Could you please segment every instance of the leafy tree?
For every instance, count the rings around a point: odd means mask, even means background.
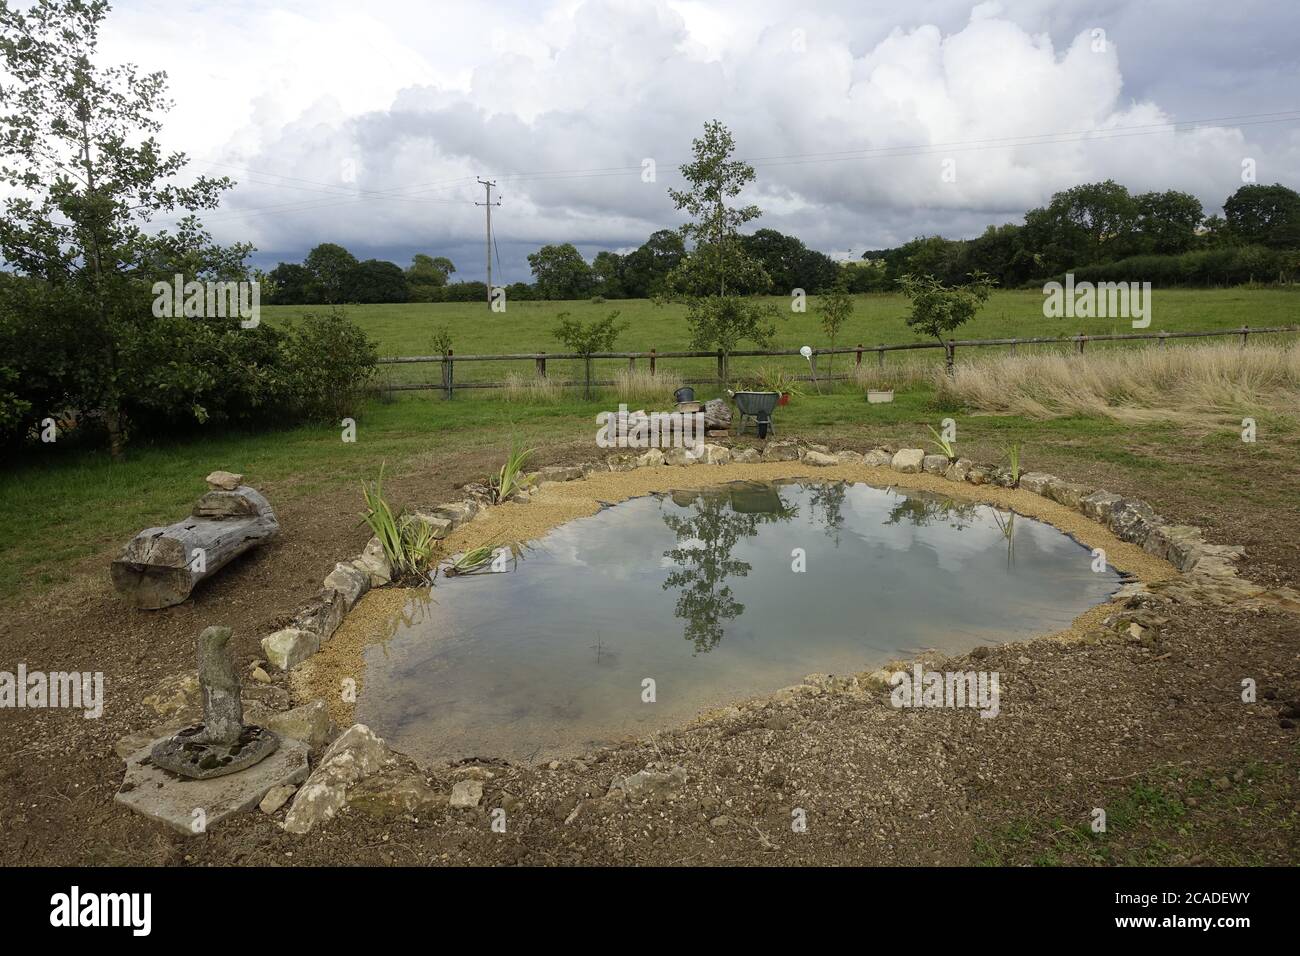
[[[547,245],[527,257],[540,297],[546,299],[569,299],[582,298],[590,293],[593,281],[591,268],[572,243]]]
[[[19,275],[40,278],[42,285],[30,288],[32,313],[74,319],[80,346],[74,377],[83,412],[97,412],[107,432],[112,456],[122,456],[126,439],[123,391],[127,366],[151,328],[149,285],[167,274],[161,270],[183,259],[205,277],[247,278],[242,263],[251,247],[240,245],[218,257],[192,213],[216,206],[221,192],[234,184],[227,178],[198,177],[187,187],[171,183],[187,162],[183,154],[165,151],[155,137],[168,104],[164,72],[142,73],[132,64],[103,67],[95,62],[99,30],[109,9],[103,0],[38,0],[22,11],[0,0],[0,181],[10,188],[0,222],[0,254]],[[154,215],[184,213],[174,233],[146,231]],[[147,352],[155,366],[161,353]]]
[[[435,258],[423,253],[414,255],[411,265],[405,271],[407,286],[410,292],[411,301],[422,302],[437,301],[438,291],[447,285],[450,274],[455,273],[455,268],[449,259],[442,257]]]
[[[677,209],[685,211],[694,220],[681,227],[682,235],[698,244],[709,244],[719,296],[726,296],[729,263],[740,254],[736,235],[739,226],[760,216],[761,212],[756,205],[729,207],[727,201],[738,196],[745,186],[756,178],[754,170],[748,163],[730,158],[735,148],[734,140],[728,129],[718,120],[705,123],[704,135],[692,141],[694,160],[680,167],[681,173],[691,187],[685,190],[670,189],[669,194]]]
[[[742,341],[749,341],[759,348],[767,348],[776,334],[775,321],[778,313],[775,307],[732,296],[696,297],[688,301],[686,318],[692,349],[716,349],[722,353],[724,379],[729,375],[729,356]]]
[[[1160,254],[1179,254],[1191,248],[1196,238],[1196,230],[1205,217],[1200,201],[1189,193],[1173,190],[1161,192],[1149,192],[1133,197],[1137,210],[1137,227],[1141,235],[1143,246],[1150,251]]]
[[[686,255],[665,279],[663,289],[666,294],[688,298],[716,295],[718,257],[713,243],[702,243]],[[772,279],[757,259],[747,254],[742,246],[738,245],[728,256],[728,282],[733,294],[749,295],[766,293],[772,286]]]
[[[1047,207],[1028,211],[1026,215],[1026,238],[1030,246],[1039,250],[1047,270],[1053,272],[1121,257],[1135,251],[1137,230],[1138,208],[1126,188],[1110,180],[1100,183],[1085,184],[1054,194]]]
[[[1228,228],[1235,240],[1244,243],[1256,243],[1276,248],[1300,246],[1300,193],[1279,184],[1270,185],[1251,184],[1240,187],[1224,204],[1224,213]]]
[[[311,286],[311,276],[302,264],[280,262],[269,274],[273,287],[273,292],[265,297],[269,304],[284,305],[306,304],[310,302]]]
[[[990,297],[993,284],[991,278],[981,273],[971,275],[971,282],[964,286],[949,287],[930,276],[905,275],[899,281],[904,295],[912,301],[911,314],[906,321],[907,325],[942,342],[944,334],[954,331],[973,317],[978,309]]]
[[[853,313],[854,306],[853,299],[842,286],[837,286],[823,296],[818,307],[822,329],[829,339],[830,347],[833,351],[838,336],[844,324]],[[834,351],[829,354],[828,369],[828,378],[833,374]]]
[[[619,311],[612,311],[605,318],[586,323],[579,319],[571,318],[566,311],[557,316],[557,324],[553,331],[554,336],[569,349],[583,358],[585,374],[584,396],[591,398],[591,355],[600,352],[612,351],[617,338],[627,327],[627,323],[618,321]]]
[[[304,266],[310,277],[314,297],[318,296],[320,301],[327,304],[336,304],[345,301],[350,290],[349,284],[359,263],[355,257],[342,246],[334,243],[321,243],[311,250],[304,261]]]
[[[620,298],[625,296],[622,275],[625,258],[611,251],[600,251],[594,259],[591,268],[594,291],[600,295],[612,298]]]
[[[360,303],[392,303],[409,301],[409,292],[405,273],[400,267],[389,261],[370,259],[360,262],[350,273],[347,284],[347,300]]]
[[[660,230],[652,234],[643,245],[624,257],[622,265],[622,282],[627,295],[634,298],[647,298],[662,294],[666,291],[665,282],[668,275],[678,266],[685,256],[685,245],[679,232],[672,230]]]

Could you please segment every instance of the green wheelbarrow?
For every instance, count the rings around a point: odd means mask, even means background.
[[[771,416],[780,398],[780,393],[773,391],[756,392],[746,391],[736,391],[732,396],[740,413],[737,434],[743,434],[747,422],[754,423],[759,439],[765,439],[769,432],[776,433]]]

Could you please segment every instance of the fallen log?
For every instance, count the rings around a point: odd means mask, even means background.
[[[145,529],[128,542],[110,568],[114,588],[138,608],[155,609],[175,605],[185,600],[199,582],[214,574],[236,557],[277,534],[279,526],[269,503],[258,491],[243,485],[220,494],[222,507],[214,507],[214,491],[203,497],[195,508],[195,515],[169,526]],[[224,512],[224,516],[212,516],[214,512]]]

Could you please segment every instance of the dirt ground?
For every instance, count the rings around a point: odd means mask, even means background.
[[[0,862],[6,865],[603,864],[781,864],[1176,863],[1293,864],[1300,862],[1300,751],[1294,717],[1300,694],[1300,617],[1280,609],[1196,608],[1162,629],[1155,647],[1118,638],[1100,642],[1035,641],[978,650],[962,669],[998,670],[1004,710],[997,720],[981,720],[974,711],[892,708],[886,692],[854,696],[825,687],[708,716],[687,727],[550,765],[520,768],[486,760],[472,768],[429,768],[429,779],[442,790],[467,772],[484,780],[483,809],[442,811],[423,819],[376,819],[350,811],[303,837],[292,836],[259,811],[245,814],[200,837],[182,838],[112,802],[124,769],[113,742],[159,720],[141,701],[165,678],[193,666],[195,634],[219,622],[233,627],[242,668],[261,655],[257,642],[306,601],[335,562],[359,552],[369,534],[357,525],[354,488],[277,503],[277,487],[264,485],[284,528],[279,540],[235,563],[179,607],[150,612],[126,610],[112,592],[102,563],[88,562],[78,582],[34,603],[6,608],[0,628],[0,662],[26,661],[30,669],[104,671],[109,705],[98,721],[64,711],[0,711]],[[1188,447],[1188,484],[1152,488],[1114,468],[1057,473],[1146,497],[1166,518],[1201,525],[1215,543],[1245,544],[1250,551],[1243,573],[1263,583],[1296,584],[1300,567],[1295,509],[1262,517],[1223,501],[1205,502],[1194,487],[1196,449]],[[393,499],[428,506],[454,497],[456,487],[489,473],[488,452],[445,453],[386,482]],[[686,778],[672,801],[643,803],[606,797],[612,779],[648,768],[682,768]],[[590,458],[590,448],[551,446],[543,464]],[[1093,835],[1087,826],[1095,808],[1108,810],[1107,834]],[[1260,701],[1246,705],[1239,697],[1244,676],[1257,680]],[[494,832],[486,809],[507,808],[507,832]],[[1277,473],[1256,480],[1293,483],[1296,476]],[[837,447],[870,447],[837,438]]]

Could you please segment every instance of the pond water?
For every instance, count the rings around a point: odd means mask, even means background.
[[[1122,582],[1113,568],[1093,572],[1091,551],[1049,525],[981,505],[858,484],[805,482],[747,483],[633,499],[563,525],[529,545],[509,571],[443,579],[411,600],[384,639],[369,648],[356,716],[399,749],[428,761],[493,755],[519,762],[546,760],[683,722],[702,710],[796,683],[808,672],[855,673],[930,648],[953,653],[1063,628],[1087,607],[1105,600]],[[642,701],[645,678],[654,680],[655,702]]]

